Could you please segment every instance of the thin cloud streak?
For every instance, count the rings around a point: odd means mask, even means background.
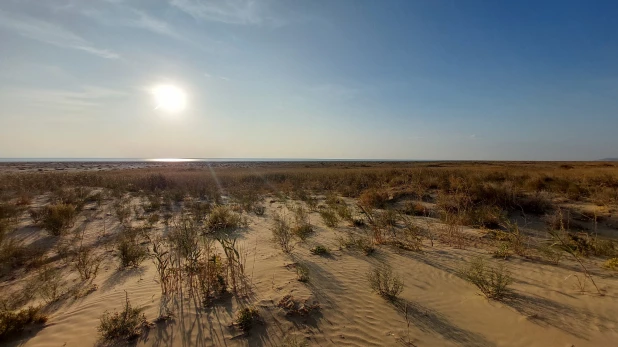
[[[171,0],[170,5],[195,18],[204,20],[237,25],[256,25],[269,24],[280,25],[281,23],[272,18],[265,15],[263,5],[266,1],[242,0],[219,0],[213,1],[191,0]]]
[[[127,93],[112,89],[94,86],[84,86],[79,90],[41,89],[15,88],[3,89],[1,94],[9,95],[13,99],[20,99],[27,100],[31,105],[40,106],[47,108],[58,108],[72,110],[81,110],[99,107],[105,105],[104,101],[114,98],[125,97]]]
[[[109,59],[119,59],[120,55],[110,50],[96,47],[91,43],[83,38],[64,28],[53,23],[41,20],[31,17],[19,16],[0,10],[0,27],[7,29],[27,38],[59,47],[83,51],[102,58]]]

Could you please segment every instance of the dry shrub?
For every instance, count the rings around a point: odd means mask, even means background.
[[[313,227],[309,221],[309,216],[306,210],[300,205],[299,205],[294,208],[293,209],[295,221],[295,225],[292,229],[293,234],[299,238],[300,240],[305,241],[308,237],[313,231]]]
[[[260,315],[258,310],[254,307],[247,307],[240,310],[236,313],[236,317],[234,323],[240,330],[244,332],[248,332],[253,327],[253,323],[260,320]]]
[[[371,255],[375,250],[375,245],[371,237],[364,235],[355,236],[351,233],[347,235],[347,238],[342,237],[338,237],[337,240],[339,244],[339,248],[341,249],[345,248],[362,251],[366,255]]]
[[[508,243],[501,243],[497,250],[496,249],[493,253],[493,257],[498,258],[508,259],[511,255],[511,251]]]
[[[334,228],[338,226],[339,220],[336,213],[333,209],[327,208],[329,209],[320,209],[319,213],[325,225],[329,227]]]
[[[202,223],[207,217],[212,208],[209,202],[195,201],[188,204],[188,209],[193,219],[198,223]]]
[[[488,298],[495,299],[500,299],[506,295],[509,291],[508,287],[513,281],[509,271],[505,268],[503,264],[493,267],[486,265],[485,261],[480,257],[475,257],[469,262],[469,266],[461,270],[461,273],[464,279],[477,286],[482,293]]]
[[[288,218],[284,215],[280,215],[276,214],[274,217],[272,230],[273,236],[273,241],[279,245],[285,253],[290,253],[294,249],[294,245],[292,244],[293,236]]]
[[[552,209],[552,204],[546,194],[537,193],[532,195],[527,195],[519,197],[516,202],[516,206],[525,213],[540,215],[544,214]]]
[[[13,238],[6,238],[0,242],[0,276],[7,273],[14,269],[24,266],[28,268],[38,268],[43,264],[45,252],[44,248],[32,244],[28,245],[25,245],[19,241]]]
[[[288,294],[283,297],[276,305],[286,311],[286,315],[292,315],[307,316],[313,312],[320,309],[320,304],[316,302],[310,303],[308,299],[303,302],[296,300],[293,296]]]
[[[137,268],[147,256],[147,252],[145,248],[140,245],[138,238],[137,232],[131,229],[129,229],[120,234],[117,240],[116,245],[120,262],[121,268],[132,266]]]
[[[242,220],[241,216],[233,212],[226,206],[220,205],[216,205],[212,210],[206,222],[207,228],[211,231],[225,230],[239,228],[242,224]]]
[[[24,331],[29,326],[33,324],[43,324],[47,322],[47,316],[40,313],[40,308],[30,306],[30,307],[14,312],[2,309],[0,309],[0,342],[6,341]]]
[[[404,285],[399,275],[393,273],[392,268],[388,265],[380,265],[369,272],[367,276],[370,286],[373,291],[390,300],[395,299],[400,294],[404,287]]]
[[[295,267],[297,278],[297,280],[301,282],[308,282],[309,280],[309,269],[305,264],[301,263],[297,263],[296,262]]]
[[[146,325],[146,318],[142,311],[142,309],[131,306],[127,293],[125,300],[125,305],[123,311],[111,313],[107,311],[101,316],[98,330],[102,338],[109,341],[122,339],[129,340],[141,335],[142,331]]]
[[[362,192],[358,199],[359,204],[366,208],[383,208],[385,207],[389,197],[387,192],[375,189],[370,189]]]
[[[32,210],[31,215],[38,225],[47,230],[54,236],[59,236],[74,225],[75,220],[77,216],[77,212],[75,206],[67,204],[56,204],[54,205],[50,205],[43,207],[43,209],[38,211]]]
[[[60,272],[58,269],[50,267],[46,267],[41,269],[35,280],[36,282],[36,289],[38,293],[45,302],[49,303],[53,302],[57,300],[61,297],[63,293],[62,288],[65,285]]]
[[[613,270],[618,270],[618,258],[611,258],[604,262],[603,267]]]
[[[429,214],[428,211],[424,205],[418,202],[407,200],[409,201],[405,201],[402,211],[404,213],[407,215],[420,216],[426,216]]]
[[[118,220],[119,220],[120,224],[125,226],[129,223],[131,215],[131,206],[128,200],[124,199],[121,199],[118,201],[113,205],[114,211]]]
[[[96,278],[101,261],[101,258],[96,256],[92,247],[80,247],[77,251],[73,260],[73,266],[78,272],[82,280],[93,280]]]
[[[460,221],[460,216],[453,214],[448,214],[445,218],[445,223],[443,228],[444,232],[442,236],[442,240],[450,246],[462,249],[466,248],[467,242],[466,236]]]

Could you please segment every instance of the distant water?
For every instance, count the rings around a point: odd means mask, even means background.
[[[302,161],[329,161],[333,162],[342,161],[354,162],[367,161],[391,161],[396,162],[405,161],[424,162],[432,160],[410,160],[380,159],[327,159],[305,158],[0,158],[0,162],[7,163],[17,162],[21,163],[30,162],[46,163],[57,162],[279,162]]]

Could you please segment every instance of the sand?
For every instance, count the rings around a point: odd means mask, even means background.
[[[587,263],[604,295],[597,295],[590,283],[581,294],[574,274],[582,275],[577,263],[567,258],[558,265],[516,257],[506,260],[490,260],[505,263],[515,279],[512,295],[503,301],[490,300],[480,295],[476,287],[460,278],[457,271],[472,257],[480,254],[490,259],[490,250],[474,244],[476,239],[481,244],[484,233],[479,230],[466,230],[472,241],[466,249],[457,249],[437,241],[432,245],[425,239],[422,252],[403,251],[387,245],[378,246],[374,254],[367,256],[357,251],[337,248],[336,236],[355,229],[342,224],[336,228],[326,228],[317,212],[309,215],[316,232],[304,243],[298,243],[291,255],[283,253],[271,240],[272,215],[286,208],[273,197],[267,197],[265,216],[248,215],[250,226],[236,233],[247,250],[246,270],[252,291],[242,298],[225,298],[204,309],[187,291],[173,302],[174,317],[167,321],[151,324],[151,328],[133,344],[141,346],[282,346],[285,338],[295,337],[311,346],[390,346],[405,345],[428,346],[614,346],[618,344],[617,311],[618,277],[610,271],[600,268],[598,260],[588,259]],[[47,325],[8,344],[24,346],[91,346],[100,342],[97,329],[102,312],[121,309],[127,292],[133,305],[143,307],[145,315],[151,322],[158,316],[161,296],[153,263],[146,259],[138,269],[118,270],[118,261],[105,241],[118,229],[118,223],[108,213],[109,205],[98,209],[88,205],[76,225],[84,228],[85,243],[98,246],[99,252],[106,255],[103,266],[94,282],[99,289],[81,298],[68,298],[54,305]],[[405,287],[396,305],[372,292],[365,276],[374,266],[387,263],[404,279]],[[257,325],[245,336],[232,326],[235,310],[244,305],[255,305],[264,321]],[[320,308],[306,316],[290,316],[276,304],[287,294],[298,300],[319,303]],[[32,223],[24,215],[19,236],[26,242],[51,242],[40,229],[27,226]],[[293,264],[299,261],[305,263],[311,272],[308,283],[297,282]],[[329,256],[312,255],[308,250],[319,243],[332,250]],[[438,219],[417,217],[416,221],[440,230]],[[20,281],[3,282],[3,291],[19,287]],[[70,286],[78,279],[65,268],[66,280]],[[108,235],[102,236],[104,218]]]

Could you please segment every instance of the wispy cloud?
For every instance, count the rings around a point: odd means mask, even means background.
[[[14,100],[19,99],[27,101],[32,106],[43,107],[47,109],[51,108],[76,111],[104,106],[106,102],[112,99],[127,96],[126,92],[116,90],[102,87],[92,86],[85,86],[77,90],[46,89],[14,88],[3,89],[1,94],[8,95]]]
[[[56,24],[31,17],[23,16],[10,13],[0,10],[0,27],[13,31],[25,37],[59,47],[83,51],[107,59],[116,59],[120,57],[118,54],[110,50],[97,47],[87,40],[68,30]]]
[[[188,14],[197,19],[200,19],[230,24],[245,25],[259,25],[263,24],[282,25],[281,21],[274,18],[268,14],[265,5],[268,1],[242,0],[170,0],[171,5]]]

